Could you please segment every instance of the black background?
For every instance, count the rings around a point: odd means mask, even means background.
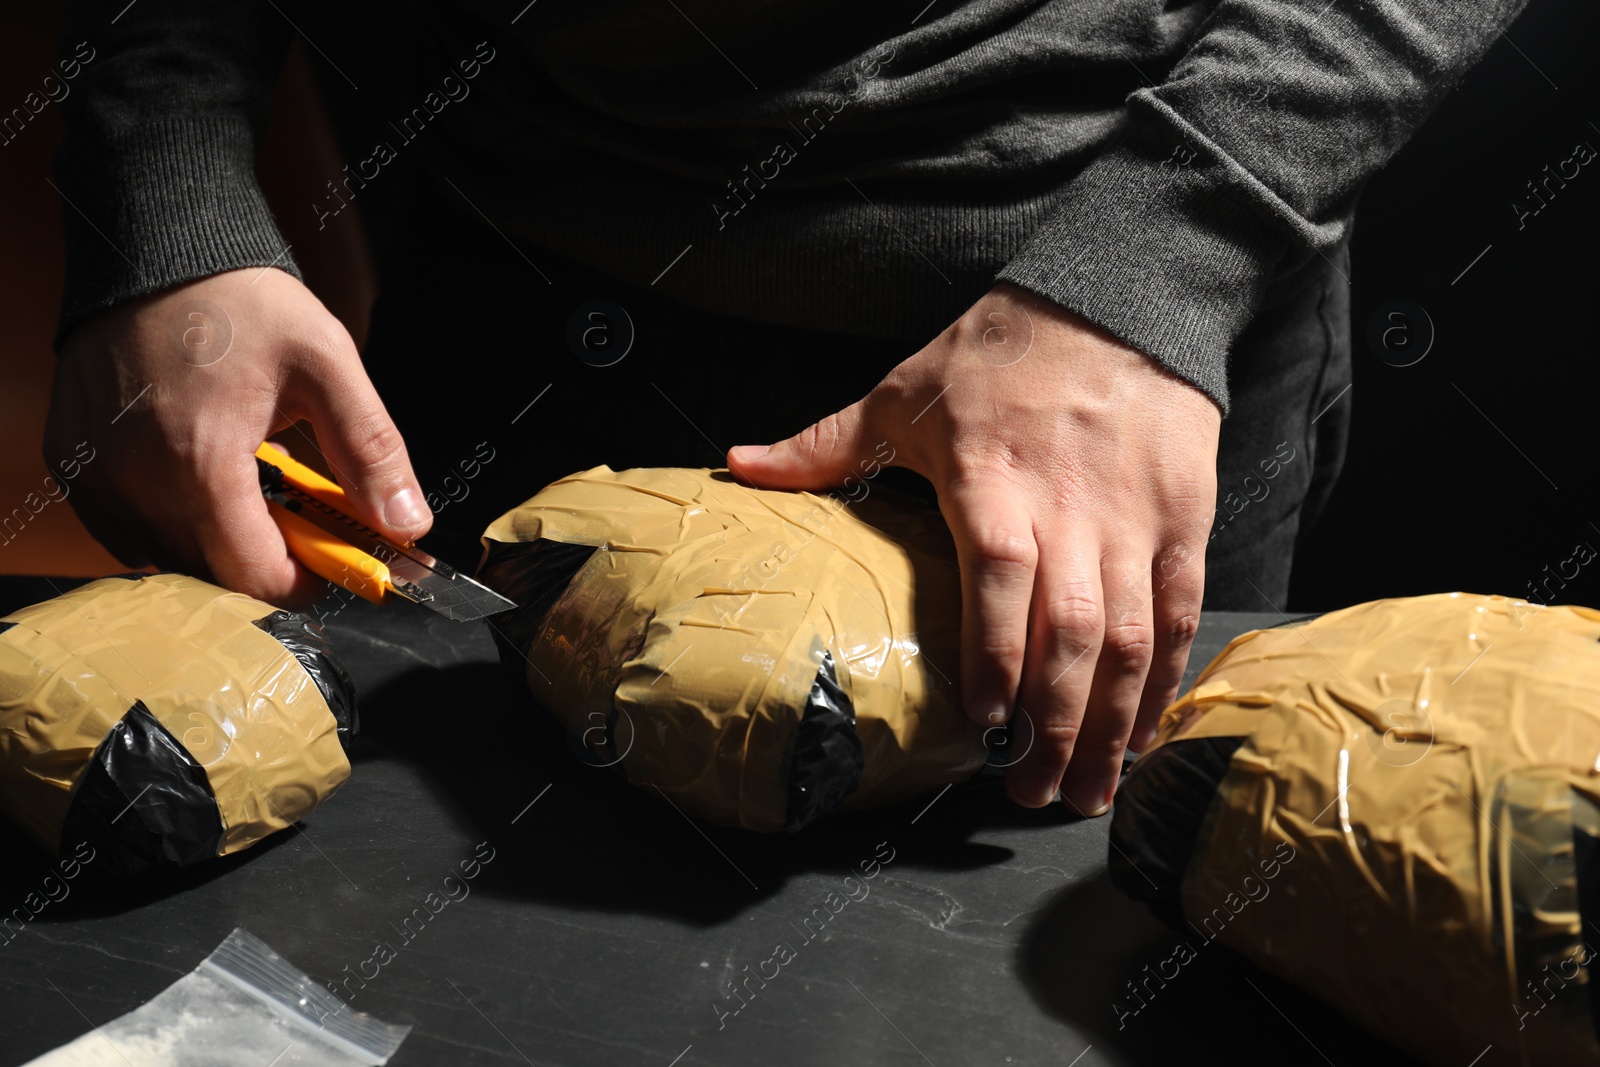
[[[1600,150],[1600,80],[1595,76],[1594,43],[1600,39],[1600,4],[1534,2],[1364,194],[1352,244],[1354,379],[1352,435],[1344,474],[1326,512],[1297,559],[1290,607],[1309,611],[1382,597],[1456,589],[1524,596],[1547,565],[1554,572],[1582,541],[1600,549],[1600,507],[1594,506],[1596,237],[1600,230],[1600,157],[1587,166],[1519,230],[1513,199],[1527,200],[1524,184],[1569,157],[1580,140]],[[1380,305],[1400,298],[1424,307],[1437,334],[1427,357],[1411,367],[1390,367],[1366,347],[1367,319]],[[1600,603],[1600,558],[1556,593],[1555,602]],[[1489,252],[1454,282],[1480,252]]]

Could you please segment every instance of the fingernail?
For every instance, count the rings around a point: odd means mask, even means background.
[[[391,528],[403,532],[409,532],[420,529],[426,522],[427,516],[418,493],[410,488],[404,488],[392,496],[384,507],[384,520]]]
[[[1109,811],[1114,790],[1108,790],[1089,784],[1074,784],[1063,791],[1064,798],[1075,813],[1091,818],[1102,816]]]
[[[991,726],[1001,724],[1008,719],[1008,710],[1006,702],[998,696],[983,696],[975,699],[968,712],[973,721],[981,725]]]
[[[1021,779],[1017,791],[1020,796],[1036,806],[1042,806],[1056,800],[1059,778],[1057,774],[1047,769],[1036,769],[1026,773]]]
[[[770,449],[770,445],[748,445],[746,446],[735,446],[729,450],[728,458],[741,463],[758,460],[766,455]]]

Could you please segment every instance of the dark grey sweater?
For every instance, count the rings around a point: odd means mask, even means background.
[[[1111,330],[1227,405],[1226,353],[1275,283],[1344,238],[1361,184],[1390,157],[1520,8],[1522,0],[1455,3],[1439,0],[935,0],[926,7],[823,0],[619,0],[601,3],[460,2],[427,10],[431,72],[385,138],[305,207],[325,219],[403,153],[414,153],[447,194],[491,220],[530,255],[549,249],[707,310],[785,324],[874,336],[929,340],[999,279],[1017,282]],[[273,263],[294,270],[253,177],[253,149],[294,19],[317,36],[287,1],[67,3],[63,42],[95,47],[63,109],[70,129],[55,168],[67,199],[68,268],[59,339],[85,316],[129,298],[227,269]]]

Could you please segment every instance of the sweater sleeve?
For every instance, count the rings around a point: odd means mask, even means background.
[[[55,342],[56,348],[82,319],[132,298],[231,269],[272,264],[298,275],[253,174],[255,151],[266,122],[271,95],[293,30],[287,16],[261,0],[140,0],[136,3],[68,0],[62,14],[62,50],[78,63],[78,76],[62,106],[68,132],[54,159],[54,180],[61,194],[66,243],[66,279]]]
[[[1062,201],[998,277],[1033,291],[1107,329],[1204,391],[1227,413],[1226,358],[1232,344],[1254,316],[1270,283],[1337,244],[1348,233],[1359,188],[1402,147],[1423,119],[1498,36],[1526,0],[1444,3],[1433,0],[1221,0],[1190,49],[1164,80],[1132,93],[1120,137],[1066,185]]]

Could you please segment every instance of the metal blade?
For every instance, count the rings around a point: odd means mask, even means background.
[[[517,604],[415,546],[402,546],[281,478],[270,478],[265,470],[278,470],[258,461],[263,468],[263,492],[267,499],[297,514],[344,541],[368,553],[389,568],[392,587],[397,594],[422,605],[454,621],[472,621],[517,608]]]
[[[406,580],[406,588],[402,588],[398,577],[401,569],[390,563],[391,574],[396,577],[395,588],[397,592],[454,621],[474,621],[517,608],[514,602],[444,564],[435,561],[433,568],[419,566],[421,571],[415,578]]]

